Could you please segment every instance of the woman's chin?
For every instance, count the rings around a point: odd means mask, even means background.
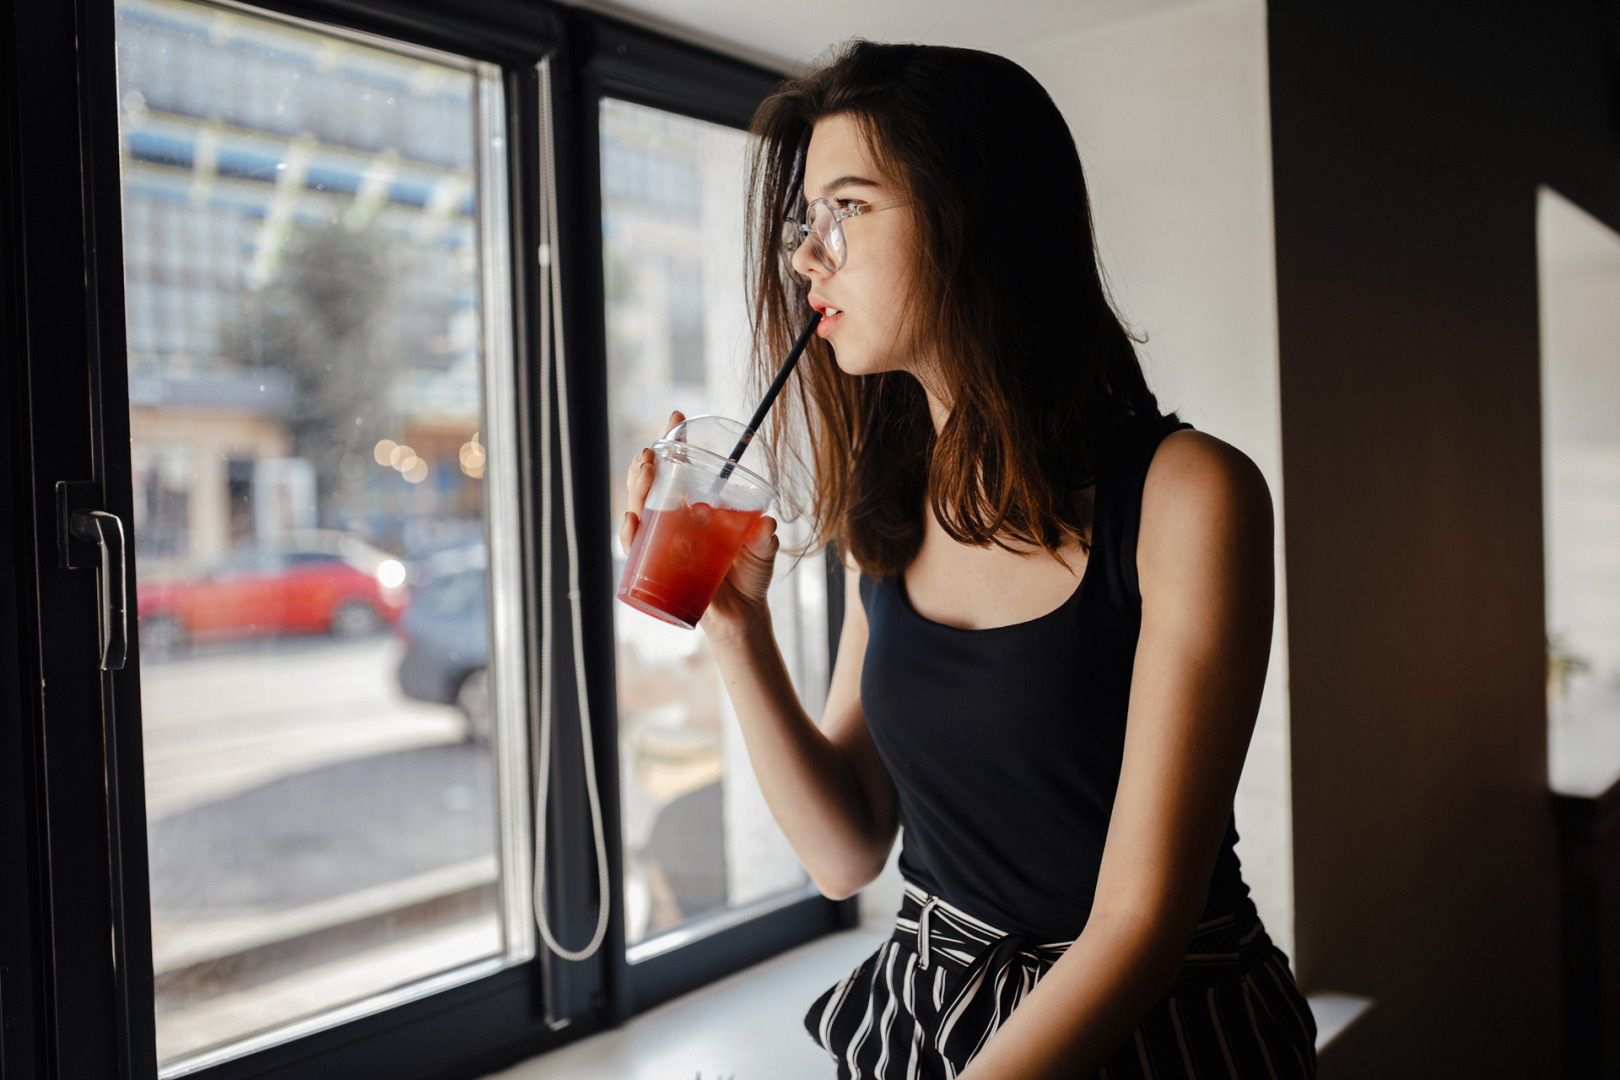
[[[842,352],[835,349],[833,353],[834,360],[838,368],[846,375],[856,376],[870,374],[869,368],[862,364],[856,358],[848,357]]]
[[[852,348],[841,350],[834,347],[833,354],[835,362],[841,371],[848,375],[859,376],[871,375],[896,369],[898,365],[883,362],[879,358],[873,357],[861,350]]]

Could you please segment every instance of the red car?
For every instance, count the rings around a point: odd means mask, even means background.
[[[136,590],[142,647],[159,652],[189,639],[266,636],[284,634],[329,633],[337,637],[359,637],[395,624],[404,606],[404,564],[351,536],[328,543],[278,548],[249,547],[239,549],[203,575],[141,581]]]

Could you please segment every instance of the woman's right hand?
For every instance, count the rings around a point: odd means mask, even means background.
[[[712,640],[747,633],[760,618],[768,618],[766,595],[772,577],[775,554],[779,547],[775,520],[766,515],[755,522],[737,558],[723,580],[700,623]],[[655,455],[650,448],[643,448],[632,461],[627,478],[628,509],[621,523],[620,540],[626,555],[630,552],[656,473]],[[671,412],[667,430],[686,419],[680,411]]]

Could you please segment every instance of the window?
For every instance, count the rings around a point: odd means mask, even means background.
[[[417,991],[528,959],[534,949],[528,909],[526,748],[519,714],[505,716],[489,685],[492,670],[521,689],[522,641],[492,630],[483,594],[517,585],[513,522],[497,510],[516,496],[507,305],[504,133],[498,70],[453,56],[182,0],[118,0],[116,16],[128,307],[133,458],[159,460],[176,443],[189,449],[183,465],[151,488],[167,505],[135,521],[158,1063],[185,1072]],[[452,583],[481,597],[454,610],[418,599]]]
[[[614,529],[627,508],[622,471],[638,450],[663,436],[671,409],[745,419],[751,414],[748,324],[743,265],[747,136],[729,127],[614,98],[599,103],[607,339],[611,525]],[[632,962],[691,940],[695,923],[723,924],[727,912],[806,893],[807,877],[771,816],[749,766],[740,730],[702,632],[675,628],[621,604],[614,607],[619,744],[622,757],[625,932]],[[825,568],[818,555],[795,563],[785,555],[771,595],[774,620],[791,673],[811,715],[818,715],[828,674]],[[615,581],[625,555],[613,540]],[[783,525],[784,541],[794,540],[793,523]]]
[[[671,405],[739,412],[720,392],[736,351],[736,267],[663,244],[629,248],[648,289],[608,302],[615,239],[582,222],[640,222],[736,195],[743,124],[778,76],[582,12],[512,4],[466,11],[407,0],[299,3],[299,18],[226,0],[117,0],[56,19],[47,4],[17,12],[16,78],[0,84],[18,153],[0,173],[0,286],[15,408],[1,411],[0,499],[16,529],[0,536],[25,588],[0,594],[0,616],[24,631],[0,655],[0,681],[23,707],[0,736],[0,970],[5,1074],[423,1078],[490,1068],[538,1053],[848,921],[854,908],[816,897],[762,814],[710,676],[690,669],[639,706],[619,680],[669,679],[667,642],[619,667],[606,475],[623,469],[621,439]],[[818,554],[806,558],[772,598],[801,689],[815,707],[839,610]],[[611,875],[609,937],[594,957],[567,963],[536,948],[533,856],[542,837],[550,925],[572,946],[586,938],[599,910],[591,809],[582,778],[580,717],[589,716]],[[692,794],[720,845],[690,864],[639,843],[632,809],[670,834]],[[570,565],[557,529],[551,586],[578,578],[579,623],[566,587],[544,587],[541,525],[561,503],[589,530]],[[610,367],[654,361],[679,401],[610,377]],[[535,807],[541,703],[555,707],[546,806]],[[622,120],[643,134],[660,124],[691,145],[675,154],[612,138]],[[564,505],[555,437],[572,417],[574,499]],[[665,329],[625,352],[621,331],[644,316]],[[550,359],[576,390],[571,401],[540,389]],[[632,755],[672,747],[677,768],[646,771]],[[128,624],[118,619],[119,554],[129,563]],[[542,235],[537,208],[551,201],[561,233]],[[54,511],[24,509],[27,490],[56,500]],[[712,872],[698,897],[686,887],[700,862]],[[120,627],[132,634],[126,665],[117,664]]]
[[[1620,589],[1620,297],[1620,235],[1555,192],[1542,187],[1538,205],[1541,321],[1544,508],[1548,666],[1549,767],[1554,791],[1596,798],[1620,778]]]

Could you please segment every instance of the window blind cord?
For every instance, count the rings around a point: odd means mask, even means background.
[[[566,369],[560,280],[556,271],[557,231],[556,173],[553,151],[549,60],[537,64],[539,87],[538,119],[542,195],[540,208],[541,324],[540,420],[541,470],[540,600],[541,604],[540,707],[536,785],[533,902],[537,927],[547,947],[563,960],[582,961],[597,953],[605,937],[612,901],[601,802],[597,784],[585,672]],[[545,886],[547,818],[552,741],[552,543],[551,380],[555,376],[563,514],[566,545],[574,677],[578,697],[583,765],[592,825],[599,887],[597,923],[589,944],[579,950],[569,950],[556,939],[549,924]]]

